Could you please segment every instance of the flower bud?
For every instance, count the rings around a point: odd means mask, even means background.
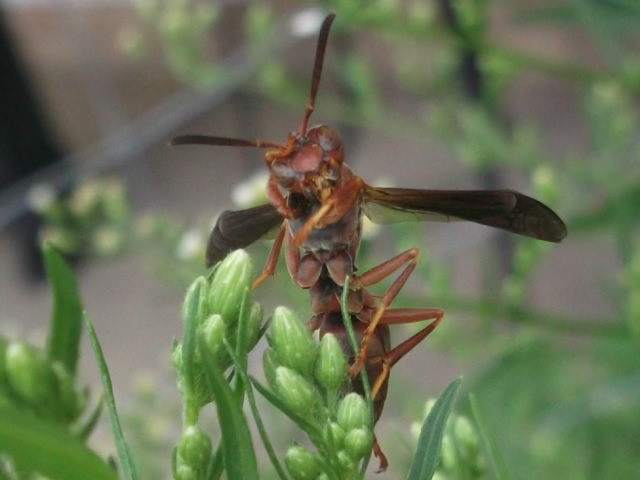
[[[86,404],[86,394],[76,388],[73,378],[62,364],[56,362],[52,366],[52,370],[56,378],[57,388],[57,392],[59,399],[61,411],[60,412],[63,416],[65,421],[70,422],[78,418],[84,409]]]
[[[266,379],[270,387],[274,390],[276,390],[276,368],[280,365],[278,365],[275,357],[275,353],[270,349],[266,349],[263,354],[263,368]]]
[[[171,356],[171,363],[173,367],[176,371],[181,373],[183,364],[182,343],[178,342],[174,339],[174,341]]]
[[[331,447],[335,450],[341,449],[344,443],[345,435],[345,431],[337,422],[331,422],[326,424],[323,432],[323,437],[326,444]]]
[[[373,437],[369,428],[355,428],[346,433],[344,440],[344,448],[354,461],[358,461],[371,450],[372,446]]]
[[[32,406],[45,407],[52,401],[55,388],[56,379],[51,368],[42,352],[24,343],[16,342],[8,345],[5,356],[7,378],[12,388]]]
[[[212,450],[212,446],[211,441],[207,434],[200,429],[197,425],[190,425],[185,428],[177,445],[177,449],[182,465],[187,465],[198,471],[202,472],[206,471],[207,466],[211,456]]]
[[[248,320],[247,329],[248,342],[247,343],[248,349],[250,352],[260,339],[260,330],[262,325],[263,311],[262,305],[258,302],[254,302],[251,307]]]
[[[316,357],[317,347],[309,330],[292,311],[284,307],[277,307],[274,312],[270,329],[270,344],[277,357],[278,363],[292,369],[306,376],[310,374]]]
[[[192,283],[188,289],[183,303],[182,316],[185,323],[189,323],[192,325],[199,325],[206,316],[206,303],[207,281],[204,276],[200,276]],[[189,322],[193,320],[193,324]]]
[[[344,450],[340,450],[337,455],[340,465],[344,471],[349,472],[355,471],[357,466],[351,456]]]
[[[296,480],[315,480],[321,472],[321,463],[317,457],[306,449],[299,446],[293,446],[285,453],[285,463],[290,474]]]
[[[369,427],[371,423],[371,417],[364,399],[359,394],[353,393],[349,393],[339,403],[337,415],[337,422],[347,432],[353,429],[363,427]]]
[[[221,315],[217,314],[212,314],[203,323],[199,329],[199,334],[203,340],[202,345],[206,346],[211,354],[216,360],[220,368],[224,370],[229,367],[232,362],[229,356],[224,343],[226,328],[224,321]]]
[[[210,313],[217,313],[221,315],[228,326],[233,325],[237,322],[246,290],[250,290],[253,274],[253,266],[247,253],[243,250],[236,250],[231,253],[224,259],[215,273],[208,292],[208,305]]]
[[[456,469],[457,457],[455,446],[450,435],[446,431],[442,438],[441,451],[441,465],[443,469],[448,471]]]
[[[347,373],[347,362],[339,342],[333,334],[325,334],[321,340],[318,358],[315,367],[315,376],[319,383],[323,386],[330,392],[335,392],[340,388],[346,379]]]
[[[532,179],[535,192],[537,192],[538,196],[545,201],[550,202],[555,201],[559,193],[557,182],[553,168],[549,165],[543,164],[534,169]]]
[[[277,367],[275,380],[277,391],[280,396],[287,405],[296,413],[305,417],[314,412],[320,395],[316,388],[305,378],[295,371],[286,367]]]
[[[175,480],[199,480],[201,477],[197,470],[187,465],[179,465],[175,473]]]
[[[453,426],[453,433],[456,439],[458,446],[466,452],[475,454],[479,447],[479,438],[471,422],[464,416],[459,416],[455,418]]]

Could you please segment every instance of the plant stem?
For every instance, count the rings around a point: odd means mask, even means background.
[[[591,319],[585,322],[585,319],[562,315],[537,312],[520,306],[510,305],[503,302],[480,298],[449,297],[441,299],[437,302],[441,307],[496,317],[509,318],[512,323],[525,323],[546,328],[561,333],[568,333],[576,335],[603,335],[616,336],[624,334],[626,330],[623,325],[614,323],[613,319],[605,319],[599,320]]]

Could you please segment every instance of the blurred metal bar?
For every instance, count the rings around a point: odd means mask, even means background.
[[[90,177],[125,164],[153,145],[165,140],[182,125],[214,108],[220,104],[264,64],[274,57],[278,57],[300,39],[315,32],[301,30],[298,20],[310,15],[322,18],[323,13],[314,8],[307,8],[297,12],[275,25],[273,35],[269,40],[268,55],[253,59],[248,49],[243,46],[230,55],[222,62],[226,70],[233,73],[223,83],[210,93],[201,94],[185,90],[178,93],[136,118],[121,125],[96,144],[81,151],[70,155],[54,165],[45,169],[10,187],[0,194],[0,229],[5,228],[16,220],[28,210],[27,195],[32,186],[44,183],[57,190],[64,188],[79,178]],[[121,150],[123,144],[128,145],[126,151]]]

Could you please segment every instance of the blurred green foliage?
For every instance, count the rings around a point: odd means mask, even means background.
[[[562,213],[569,227],[570,243],[602,239],[615,255],[618,273],[592,272],[613,305],[609,314],[595,319],[539,310],[529,302],[531,283],[538,266],[552,247],[527,239],[514,239],[513,250],[496,254],[509,266],[503,276],[488,268],[485,284],[497,286],[472,297],[457,294],[451,266],[423,251],[417,271],[425,286],[399,297],[398,306],[420,305],[426,295],[453,316],[465,312],[474,322],[444,321],[441,334],[427,343],[477,367],[466,387],[475,393],[486,431],[504,462],[501,478],[527,479],[550,478],[576,479],[633,478],[637,475],[640,386],[640,235],[638,231],[640,198],[640,121],[636,108],[640,86],[640,60],[638,53],[640,10],[635,0],[559,0],[546,6],[531,6],[534,2],[454,0],[414,1],[386,0],[325,0],[315,4],[338,13],[333,40],[345,48],[330,50],[341,93],[323,92],[317,109],[330,120],[422,142],[426,131],[480,179],[498,175],[506,169],[528,179],[532,193]],[[123,42],[132,53],[142,52],[143,43],[153,37],[161,39],[170,66],[179,78],[196,87],[216,88],[227,66],[223,54],[205,55],[209,28],[221,28],[226,9],[201,2],[139,0],[140,25],[123,33]],[[262,1],[243,5],[247,51],[259,61],[260,71],[248,88],[300,110],[307,100],[309,65],[293,73],[286,65],[286,58],[265,58],[267,41],[280,29],[302,22],[306,17],[287,14]],[[562,80],[578,103],[576,123],[586,136],[558,155],[526,113],[511,119],[506,106],[508,94],[528,72]],[[493,38],[493,23],[498,15],[512,27],[530,31],[571,28],[593,50],[591,64],[521,50]],[[378,74],[384,61],[385,75],[413,105],[413,109],[400,111],[383,93]],[[397,250],[422,243],[421,225],[399,225],[392,230]],[[383,59],[343,42],[360,34],[384,49]],[[363,245],[360,264],[373,265],[375,261],[368,239]],[[303,308],[307,300],[291,286],[288,305]],[[447,479],[470,478],[453,470],[439,473]],[[173,226],[167,238],[180,239],[181,227]],[[167,278],[175,270],[166,267]]]

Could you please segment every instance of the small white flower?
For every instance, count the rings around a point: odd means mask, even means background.
[[[292,35],[299,37],[305,37],[315,35],[319,29],[325,16],[323,10],[316,8],[308,8],[294,15],[291,20],[290,27]]]
[[[257,205],[266,201],[266,186],[268,179],[268,172],[264,170],[260,170],[243,182],[237,185],[232,191],[231,195],[233,203],[237,206],[242,208],[246,208]]]
[[[114,228],[109,226],[105,226],[97,229],[94,234],[92,241],[94,250],[101,255],[111,255],[118,251],[122,246],[124,240],[121,232]]]
[[[189,260],[200,254],[204,245],[203,233],[196,229],[190,229],[183,234],[176,248],[176,256],[182,260]]]
[[[55,191],[49,184],[37,184],[30,188],[27,194],[27,203],[34,212],[39,213],[46,211],[54,200],[56,195]]]

